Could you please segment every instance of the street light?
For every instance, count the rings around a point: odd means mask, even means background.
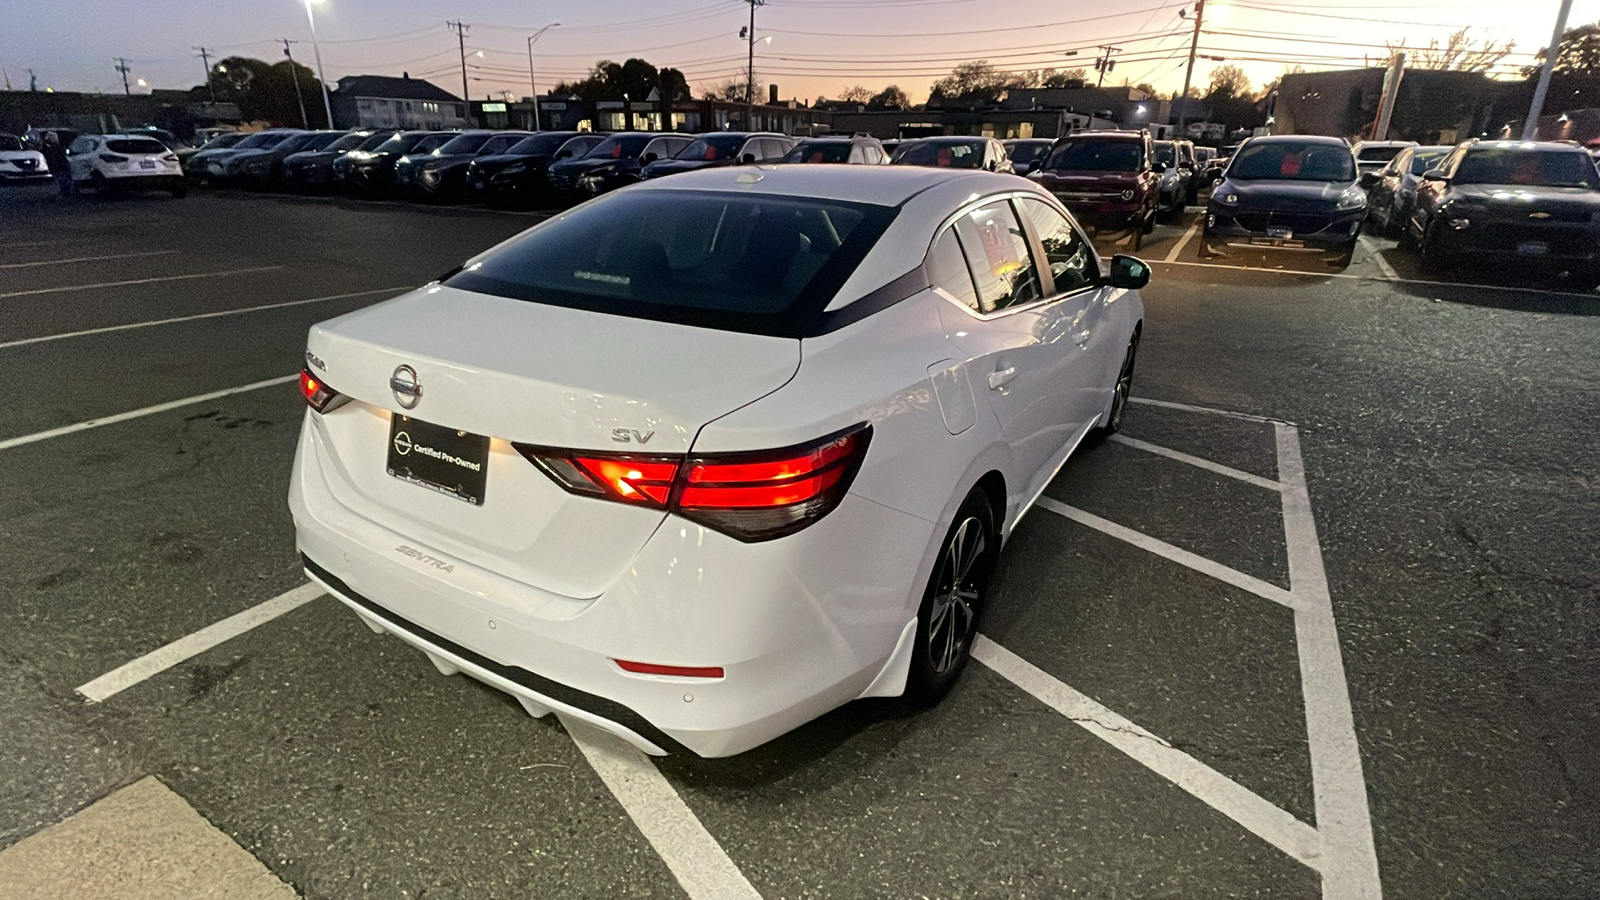
[[[327,84],[323,71],[323,66],[320,56],[320,48],[316,35],[312,4],[323,0],[305,0],[305,5],[307,12],[314,49],[318,78],[321,83],[321,89],[327,120],[327,125],[330,130],[334,128],[331,106]]]
[[[540,117],[532,49],[533,44],[550,28],[558,27],[561,23],[553,23],[540,29],[527,39],[527,47],[529,66],[531,98],[534,108],[534,131],[541,131]]]

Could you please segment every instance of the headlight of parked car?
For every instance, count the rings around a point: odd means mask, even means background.
[[[1365,206],[1367,200],[1365,192],[1358,187],[1352,187],[1341,194],[1336,204],[1336,209],[1342,211],[1349,211],[1359,209]]]

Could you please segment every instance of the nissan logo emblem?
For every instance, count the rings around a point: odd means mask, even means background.
[[[402,365],[397,367],[391,376],[389,385],[399,405],[403,408],[409,410],[415,408],[419,403],[423,393],[416,371],[410,365]]]

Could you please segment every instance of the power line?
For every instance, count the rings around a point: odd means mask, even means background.
[[[211,68],[209,61],[209,56],[212,51],[203,46],[195,46],[190,48],[198,52],[198,56],[202,59],[205,72],[205,81],[209,94],[211,102],[215,105],[216,101],[214,86],[212,83]]]

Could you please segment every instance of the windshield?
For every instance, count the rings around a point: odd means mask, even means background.
[[[23,146],[20,140],[14,136],[9,134],[0,134],[0,152],[17,152],[23,150]]]
[[[1133,140],[1068,140],[1058,144],[1042,168],[1054,170],[1135,172],[1141,168],[1143,154],[1141,142]]]
[[[508,134],[495,136],[484,142],[479,151],[479,155],[492,155],[506,152],[523,140],[524,135],[516,134]]]
[[[348,136],[336,133],[324,133],[314,135],[305,140],[297,149],[307,151],[312,151],[326,149],[336,141]]]
[[[1479,184],[1558,187],[1596,187],[1600,177],[1590,156],[1580,150],[1549,150],[1490,147],[1470,150],[1456,167],[1453,179],[1456,184]]]
[[[1249,142],[1234,156],[1226,176],[1233,179],[1338,182],[1353,181],[1356,177],[1354,159],[1349,149],[1341,145],[1292,141]]]
[[[351,133],[338,136],[335,140],[325,145],[323,149],[332,152],[337,152],[358,149],[370,139],[368,136],[356,133]]]
[[[439,155],[462,154],[470,154],[475,153],[489,140],[492,135],[485,133],[467,133],[458,135],[438,146]],[[425,151],[420,145],[411,151],[418,154]]]
[[[106,149],[113,153],[132,154],[162,154],[170,152],[166,146],[158,141],[147,138],[113,138],[106,141]]]
[[[1357,153],[1357,158],[1362,162],[1387,162],[1393,159],[1409,147],[1403,146],[1376,146],[1362,147]]]
[[[681,151],[675,158],[683,160],[695,160],[716,161],[732,158],[743,144],[744,137],[736,135],[720,135],[696,139]]]
[[[1051,146],[1047,143],[1022,143],[1013,146],[1008,153],[1008,157],[1012,162],[1032,163],[1038,160],[1046,154]]]
[[[983,145],[978,142],[956,143],[934,142],[916,142],[900,145],[892,162],[899,164],[976,169],[982,167]]]
[[[791,150],[779,160],[785,163],[847,163],[852,146],[846,142],[803,142]]]
[[[571,138],[571,133],[558,132],[541,134],[524,138],[510,148],[506,152],[513,155],[550,155],[556,152],[562,144]]]
[[[1155,143],[1153,146],[1153,156],[1155,161],[1166,165],[1170,167],[1175,165],[1177,157],[1176,148],[1173,144],[1167,143]]]
[[[442,147],[451,141],[455,135],[451,133],[427,134],[418,140],[405,152],[414,153],[427,153]]]
[[[605,158],[618,159],[640,155],[644,147],[654,140],[650,134],[642,135],[619,135],[606,138],[589,151],[584,158]]]
[[[1420,151],[1414,153],[1411,160],[1410,173],[1416,175],[1420,175],[1429,170],[1448,153],[1447,149]]]
[[[259,132],[245,138],[235,145],[234,149],[252,149],[273,147],[294,134],[287,132]]]
[[[208,150],[228,148],[240,143],[246,136],[243,134],[235,132],[236,133],[227,133],[218,135],[206,143],[203,148]]]
[[[581,207],[523,235],[447,281],[448,285],[471,291],[598,312],[765,334],[794,334],[820,313],[895,217],[891,207],[803,198],[703,192],[649,190],[621,192]]]
[[[377,149],[386,143],[394,139],[395,135],[391,133],[386,133],[380,132],[364,139],[355,149],[362,151],[372,151]]]

